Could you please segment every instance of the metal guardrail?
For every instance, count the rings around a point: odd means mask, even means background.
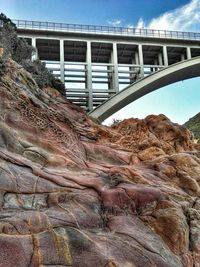
[[[22,29],[37,30],[60,31],[62,32],[79,33],[102,34],[107,35],[133,36],[139,37],[160,38],[172,39],[195,40],[200,40],[200,33],[194,32],[187,32],[175,31],[161,30],[145,29],[120,27],[102,26],[89,25],[73,24],[60,23],[46,22],[35,21],[19,20],[11,20],[16,24],[17,28]]]

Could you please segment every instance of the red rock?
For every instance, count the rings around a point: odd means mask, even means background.
[[[5,72],[0,79],[0,267],[35,267],[39,266],[108,267],[200,267],[200,146],[195,143],[190,132],[180,125],[173,123],[163,115],[156,116],[152,115],[142,120],[136,119],[129,119],[109,127],[98,125],[90,119],[82,109],[70,103],[52,88],[39,89],[30,75],[14,62],[8,59]]]

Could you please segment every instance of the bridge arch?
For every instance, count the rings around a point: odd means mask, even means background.
[[[95,109],[88,114],[91,116],[99,120],[99,121],[103,121],[113,114],[132,102],[145,95],[153,91],[165,86],[179,81],[196,77],[200,76],[200,57],[196,57],[194,58],[182,61],[164,68],[144,78],[139,80],[123,89],[123,90],[116,94],[100,105]]]

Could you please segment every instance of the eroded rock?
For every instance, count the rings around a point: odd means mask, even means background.
[[[4,75],[0,78],[0,267],[43,267],[63,266],[85,267],[200,267],[200,146],[196,144],[190,132],[183,127],[171,122],[164,115],[150,116],[143,120],[135,119],[126,120],[110,127],[98,125],[88,118],[83,110],[70,103],[52,88],[40,89],[30,75],[14,62],[8,59]]]

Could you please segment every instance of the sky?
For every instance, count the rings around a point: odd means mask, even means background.
[[[146,28],[170,30],[189,31],[200,32],[200,0],[143,0],[0,0],[0,11],[10,18],[15,19],[46,21],[81,24],[104,25]],[[161,88],[141,98],[130,104],[115,114],[104,122],[108,124],[112,123],[113,119],[122,119],[132,117],[143,118],[150,114],[164,114],[169,117],[172,121],[182,124],[197,113],[200,112],[200,78],[193,78],[195,79],[186,80]]]

